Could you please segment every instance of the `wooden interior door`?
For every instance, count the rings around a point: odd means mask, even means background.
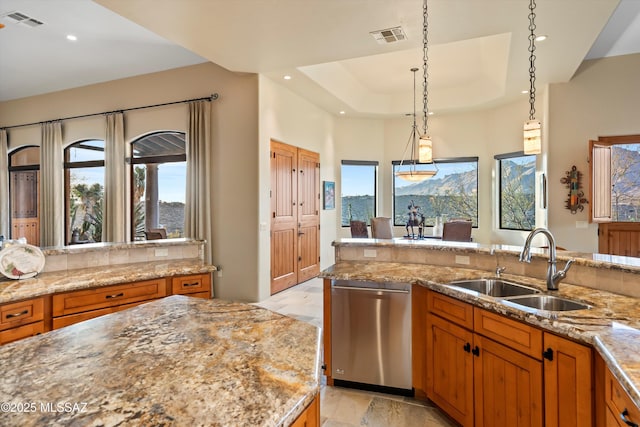
[[[614,222],[610,223],[599,223],[598,237],[599,243],[598,252],[606,254],[626,256],[636,257],[640,257],[640,223],[630,222]]]
[[[271,226],[271,294],[274,294],[319,274],[320,248],[319,225],[319,201],[320,193],[319,170],[319,154],[275,141],[271,141],[271,209],[272,213]]]
[[[320,225],[319,216],[320,188],[319,173],[320,169],[319,154],[305,150],[299,148],[298,153],[298,267],[298,284],[318,275],[320,270],[320,264],[319,243],[320,239],[319,232]]]
[[[272,140],[271,145],[271,209],[272,213],[271,226],[271,295],[296,284],[298,273],[298,251],[297,244],[298,240],[297,177],[297,148],[287,145]]]
[[[25,237],[28,243],[36,246],[40,246],[39,211],[39,196],[38,192],[39,184],[39,171],[35,170],[29,170],[25,171],[11,171],[11,238],[16,239],[21,237]]]

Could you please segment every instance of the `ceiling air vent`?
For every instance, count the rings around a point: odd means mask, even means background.
[[[2,15],[2,18],[6,18],[8,20],[13,23],[17,23],[26,25],[32,27],[36,27],[44,24],[43,22],[22,13],[15,11]]]
[[[401,26],[395,27],[376,31],[370,32],[370,33],[379,44],[385,44],[405,40],[407,36]]]

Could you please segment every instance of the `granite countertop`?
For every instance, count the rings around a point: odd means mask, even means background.
[[[3,407],[0,413],[0,425],[41,426],[198,425],[286,426],[291,424],[319,392],[319,375],[321,332],[317,327],[252,305],[179,296],[172,296],[120,312],[107,315],[0,347],[1,372],[0,397]]]
[[[208,273],[216,270],[215,266],[207,264],[199,259],[190,259],[126,264],[41,273],[34,278],[19,280],[0,280],[0,304],[32,298],[44,295],[83,289],[88,289],[103,286],[147,280],[176,275],[183,275]]]
[[[599,352],[612,372],[621,383],[636,405],[640,408],[640,305],[637,298],[630,297],[570,284],[560,283],[559,291],[547,291],[545,281],[516,275],[502,274],[504,279],[534,287],[546,293],[581,301],[593,306],[590,310],[567,311],[563,312],[527,311],[503,304],[498,299],[471,291],[465,291],[444,285],[452,281],[494,276],[490,272],[467,268],[386,262],[370,262],[342,261],[321,273],[321,277],[344,280],[355,280],[385,282],[402,282],[415,283],[474,305],[541,328],[548,331],[591,345]]]

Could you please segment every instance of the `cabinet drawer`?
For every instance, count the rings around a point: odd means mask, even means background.
[[[607,368],[605,379],[605,400],[609,409],[613,412],[614,418],[618,421],[618,425],[623,426],[627,425],[621,420],[621,416],[626,410],[626,419],[640,426],[640,409],[633,403],[631,399],[624,390],[621,385],[611,372]]]
[[[0,344],[5,344],[25,338],[33,336],[44,332],[44,321],[40,321],[30,324],[21,326],[11,329],[5,330],[0,333]]]
[[[138,302],[111,307],[89,311],[57,317],[53,319],[53,329],[57,329],[87,320],[104,315],[124,310],[148,302],[147,300]]]
[[[0,326],[0,330],[4,330],[18,326],[43,320],[44,316],[44,303],[43,298],[36,298],[27,300],[3,305],[0,308],[1,317]]]
[[[428,292],[427,305],[428,311],[454,323],[469,329],[473,329],[473,307],[469,304],[447,296],[434,292]]]
[[[188,294],[206,292],[210,291],[210,274],[203,274],[201,275],[193,275],[177,277],[172,277],[172,294]]]
[[[530,356],[538,360],[542,360],[542,350],[543,338],[542,331],[517,321],[478,308],[474,308],[474,331],[478,333],[501,343],[507,346]]]
[[[137,302],[160,298],[166,296],[166,278],[152,280],[123,285],[117,285],[87,290],[77,291],[61,294],[57,294],[53,296],[53,315],[54,317],[121,305]]]

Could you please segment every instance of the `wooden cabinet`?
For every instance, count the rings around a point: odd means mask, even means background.
[[[41,333],[45,331],[44,318],[44,308],[45,306],[44,297],[40,297],[27,300],[2,305],[0,308],[0,344],[4,344]]]
[[[593,357],[591,348],[558,336],[544,332],[544,349],[545,413],[545,427],[588,427],[594,425],[594,404]]]
[[[128,284],[108,286],[99,288],[62,293],[53,295],[52,312],[54,329],[68,325],[133,306],[144,302],[163,297],[167,295],[167,278],[156,279]]]
[[[624,390],[618,381],[613,375],[609,369],[606,369],[604,382],[605,388],[604,395],[606,410],[606,427],[613,427],[640,426],[640,410],[633,402]]]
[[[197,275],[180,276],[171,278],[171,294],[182,294],[194,297],[207,298],[211,297],[211,274],[201,274]]]
[[[434,315],[429,315],[427,321],[427,352],[429,360],[429,365],[427,369],[427,396],[454,419],[464,426],[473,426],[474,416],[473,383],[473,358],[471,354],[473,335],[470,331],[451,322]]]
[[[480,335],[475,334],[474,339],[475,346],[474,369],[475,421],[475,427],[514,426],[543,426],[542,362],[537,360]]]
[[[320,397],[318,394],[311,403],[307,407],[302,414],[301,413],[291,426],[292,427],[320,427]]]
[[[592,352],[591,348],[537,329],[528,325],[434,292],[428,292],[426,297],[428,313],[426,323],[426,396],[463,426],[593,426]]]

